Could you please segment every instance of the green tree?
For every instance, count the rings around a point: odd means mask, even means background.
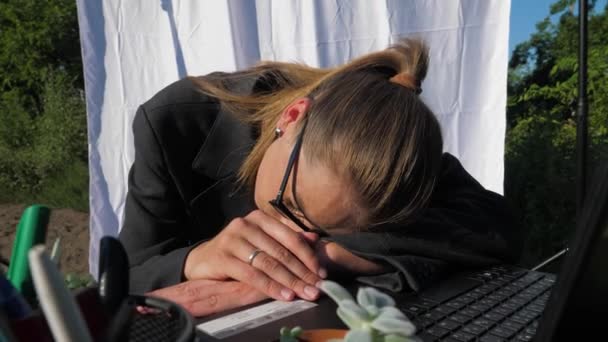
[[[18,88],[24,91],[30,96],[37,97],[43,87],[42,82],[50,69],[60,68],[76,78],[76,86],[82,87],[82,69],[76,10],[76,1],[72,0],[3,0],[0,4],[0,58],[0,88],[4,91]]]
[[[537,25],[537,31],[529,39],[516,47],[509,64],[506,153],[505,195],[518,212],[527,231],[526,254],[521,262],[531,265],[563,248],[575,224],[576,206],[576,117],[578,90],[578,17],[574,7],[575,0],[560,0],[551,6],[550,15]],[[595,9],[595,1],[590,1],[591,10],[588,26],[589,30],[588,69],[590,162],[588,169],[593,170],[599,160],[608,156],[608,94],[605,90],[608,86],[608,19],[607,8]]]
[[[86,116],[82,87],[82,68],[75,0],[5,0],[0,2],[0,94],[0,189],[0,201],[43,202],[50,205],[71,207],[86,210],[88,206],[87,146],[86,133]]]

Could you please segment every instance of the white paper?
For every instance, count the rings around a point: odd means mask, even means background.
[[[196,328],[210,335],[220,339],[241,333],[297,313],[317,306],[316,303],[300,300],[290,302],[280,301],[274,301],[213,320],[198,325]]]

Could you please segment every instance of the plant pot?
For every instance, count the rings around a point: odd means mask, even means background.
[[[328,340],[335,339],[342,339],[347,334],[348,330],[344,329],[312,329],[308,330],[304,330],[298,339],[301,341],[312,342],[324,342]]]

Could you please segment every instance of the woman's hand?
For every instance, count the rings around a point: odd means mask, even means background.
[[[219,281],[199,279],[188,281],[172,286],[147,293],[146,295],[158,297],[166,299],[176,303],[182,306],[194,316],[202,316],[211,314],[254,303],[267,298],[265,294],[252,288],[251,286],[237,281]]]
[[[320,274],[324,277],[327,273],[320,268],[318,260],[309,242],[315,238],[293,230],[260,210],[255,210],[243,218],[234,219],[213,239],[196,247],[187,256],[184,269],[184,275],[189,280],[199,279],[216,280],[224,280],[233,279],[248,284],[253,288],[273,298],[281,300],[292,300],[295,295],[308,300],[315,300],[320,293],[314,285],[321,279]],[[249,264],[249,258],[255,250],[261,250]]]

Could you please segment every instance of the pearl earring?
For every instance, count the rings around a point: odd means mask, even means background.
[[[283,134],[283,131],[279,128],[277,127],[274,132],[275,132],[275,137],[278,138]]]

